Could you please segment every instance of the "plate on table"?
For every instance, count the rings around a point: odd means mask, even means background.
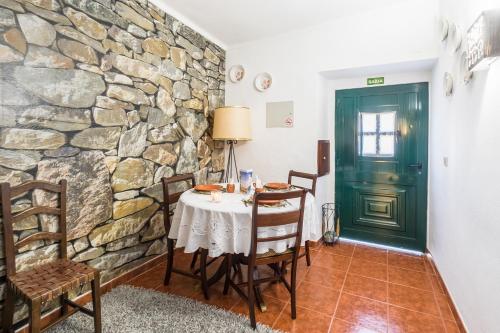
[[[286,205],[286,200],[259,200],[259,206],[272,207],[281,207]],[[254,201],[252,198],[249,198],[242,200],[245,205],[245,206],[252,205],[253,205]]]
[[[282,204],[282,200],[259,200],[259,205],[264,206],[280,206]]]
[[[215,191],[221,191],[223,190],[223,186],[214,184],[210,184],[206,185],[196,185],[194,188],[194,190],[200,193],[210,194],[210,192]]]
[[[264,185],[264,186],[269,189],[276,190],[285,190],[289,189],[290,185],[286,183],[283,183],[271,182]]]

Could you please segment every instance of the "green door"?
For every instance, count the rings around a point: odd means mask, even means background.
[[[426,242],[427,186],[428,102],[428,83],[423,83],[344,90],[336,91],[335,133],[336,168],[335,191],[336,200],[340,207],[341,236],[348,238],[421,251],[425,250]]]

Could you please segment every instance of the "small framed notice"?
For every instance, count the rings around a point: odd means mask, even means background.
[[[271,102],[266,104],[266,128],[292,128],[294,124],[294,106],[293,101],[285,101],[283,102]]]
[[[384,77],[375,77],[373,78],[368,78],[367,80],[367,84],[368,86],[375,85],[383,85],[385,80]]]

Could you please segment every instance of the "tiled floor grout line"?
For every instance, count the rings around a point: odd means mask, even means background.
[[[385,305],[386,304],[389,306],[398,307],[398,308],[414,312],[421,314],[429,315],[438,318],[441,316],[430,313],[424,312],[416,310],[401,306],[402,305],[395,304],[388,302],[384,302],[374,299],[368,297],[355,294],[352,293],[348,291],[344,291],[344,293],[367,300],[383,304]]]
[[[389,305],[393,307],[394,307],[405,310],[417,313],[423,315],[429,316],[439,319],[442,317],[439,315],[437,315],[420,311],[415,310],[403,307],[399,305],[393,304],[387,304]]]
[[[406,284],[396,283],[389,280],[390,279],[385,280],[372,277],[359,274],[351,272],[348,273],[354,275],[361,277],[378,281],[388,283],[395,285],[406,287],[410,287],[411,288],[420,290],[426,292],[433,292],[433,291],[428,289],[424,289],[416,287]]]
[[[349,262],[344,278],[339,294],[335,307],[330,323],[329,327],[328,332],[330,332],[332,328],[334,322],[338,307],[339,306],[343,291],[347,278],[350,267],[353,258],[351,255]],[[356,245],[355,246],[353,250],[353,256],[354,254],[354,253]]]

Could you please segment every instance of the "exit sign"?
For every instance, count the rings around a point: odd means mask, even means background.
[[[367,80],[367,84],[368,86],[373,85],[380,85],[384,84],[384,77],[375,77],[373,78],[368,78]]]

